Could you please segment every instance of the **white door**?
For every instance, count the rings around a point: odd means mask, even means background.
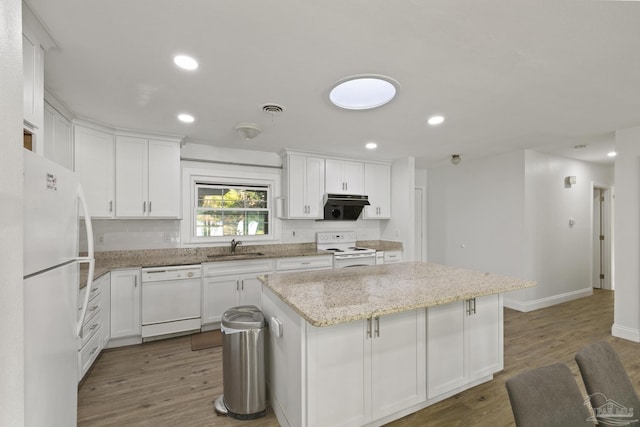
[[[415,210],[415,240],[414,259],[417,261],[426,261],[423,252],[424,242],[425,238],[424,234],[423,201],[424,192],[422,188],[415,188],[415,202],[414,206]]]

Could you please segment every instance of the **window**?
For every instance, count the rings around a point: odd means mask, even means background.
[[[195,190],[194,222],[195,226],[194,238],[232,236],[256,236],[269,234],[270,215],[269,198],[269,186],[251,186],[205,183],[196,183]]]

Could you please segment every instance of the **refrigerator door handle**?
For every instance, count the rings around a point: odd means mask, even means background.
[[[92,289],[95,266],[94,251],[94,244],[92,224],[82,186],[78,183],[77,193],[84,212],[86,233],[87,234],[88,250],[87,257],[81,257],[77,258],[78,262],[82,263],[89,262],[89,269],[87,279],[87,290],[78,321],[76,335],[82,339],[82,328],[88,305],[89,299]]]

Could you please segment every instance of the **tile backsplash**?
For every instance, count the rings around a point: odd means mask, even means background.
[[[104,220],[94,219],[92,222],[94,234],[94,245],[96,251],[153,249],[180,248],[180,220]],[[80,232],[80,251],[87,251],[87,246],[86,234],[85,229],[81,219]]]
[[[92,222],[93,226],[95,251],[137,250],[148,249],[168,249],[181,247],[180,220],[160,220],[142,219],[138,220],[112,219],[106,220],[94,219]],[[279,239],[271,243],[315,243],[317,231],[357,231],[358,240],[380,240],[380,221],[374,220],[340,221],[289,220],[279,220]],[[87,252],[87,240],[83,222],[81,219],[80,232],[80,252]]]

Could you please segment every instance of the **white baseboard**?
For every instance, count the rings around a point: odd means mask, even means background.
[[[616,324],[614,324],[611,331],[612,335],[616,337],[628,340],[635,342],[640,342],[640,332],[639,330]]]
[[[531,301],[521,301],[510,298],[505,295],[504,298],[504,306],[521,312],[527,312],[547,307],[577,299],[593,295],[593,287],[589,287],[566,293],[555,295]]]

